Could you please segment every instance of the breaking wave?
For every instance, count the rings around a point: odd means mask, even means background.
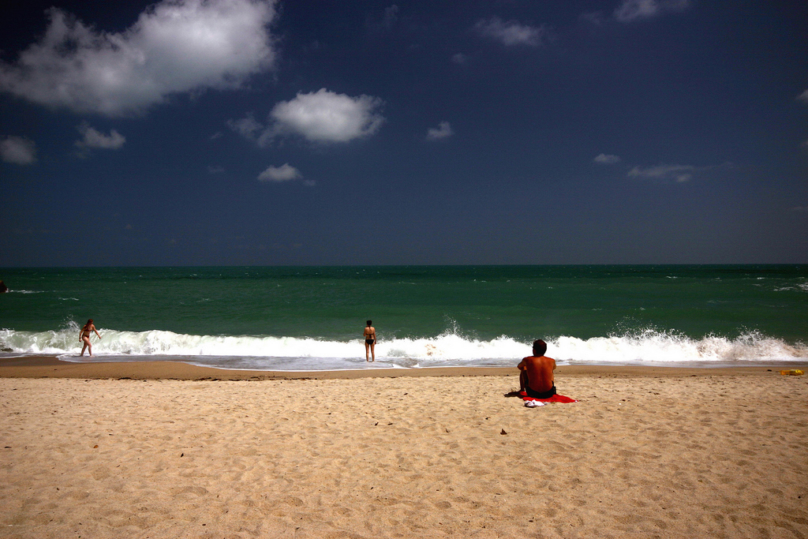
[[[297,337],[189,335],[157,330],[134,332],[100,329],[103,339],[92,338],[95,358],[78,357],[82,344],[78,339],[79,326],[72,322],[62,329],[42,332],[0,330],[0,352],[7,356],[36,355],[54,355],[66,361],[116,361],[173,360],[228,369],[289,370],[331,370],[365,367],[363,340],[340,341]],[[733,339],[709,334],[697,340],[675,332],[647,329],[616,335],[584,339],[571,336],[560,336],[548,340],[548,354],[562,364],[577,364],[702,366],[808,360],[808,345],[788,342],[750,330]],[[487,341],[461,335],[456,328],[436,337],[382,339],[376,346],[377,363],[373,367],[513,366],[518,359],[529,354],[530,344],[504,335]]]

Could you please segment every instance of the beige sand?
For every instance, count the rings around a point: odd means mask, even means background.
[[[219,381],[0,378],[0,536],[34,538],[95,537],[328,537],[808,537],[808,377],[782,377],[775,371],[651,371],[589,370],[579,374],[569,369],[558,376],[559,391],[581,401],[529,409],[518,399],[503,396],[518,385],[517,376],[415,377],[301,380]]]

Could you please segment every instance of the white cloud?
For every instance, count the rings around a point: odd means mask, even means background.
[[[621,161],[620,156],[601,153],[594,158],[594,162],[601,164],[615,164]]]
[[[639,167],[635,167],[629,171],[628,176],[633,177],[666,181],[674,181],[678,183],[686,182],[690,180],[697,169],[693,166],[685,165],[658,165],[651,167],[643,168]]]
[[[231,89],[241,87],[251,75],[272,67],[275,57],[272,38],[266,28],[276,16],[275,0],[165,0],[141,13],[136,23],[122,33],[106,33],[84,24],[62,10],[51,8],[48,12],[50,21],[44,36],[21,53],[14,64],[0,63],[0,90],[45,106],[113,116],[143,113],[148,107],[165,101],[170,95],[208,89]]]
[[[805,90],[804,92],[797,97],[797,100],[801,101],[804,103],[808,104],[808,90]]]
[[[34,142],[26,138],[15,136],[9,136],[0,142],[0,157],[6,162],[21,165],[28,165],[36,162],[36,146]]]
[[[437,128],[432,128],[428,129],[427,136],[427,140],[438,140],[447,138],[453,135],[454,133],[449,122],[447,121],[442,121]]]
[[[319,142],[345,142],[374,134],[381,126],[385,119],[376,111],[384,104],[379,98],[363,95],[354,98],[347,95],[334,93],[323,88],[318,91],[306,94],[298,93],[294,99],[276,104],[270,114],[270,118],[273,122],[258,142],[264,144],[273,137],[281,135],[300,135],[310,141]]]
[[[287,163],[279,167],[270,166],[258,176],[258,181],[283,182],[302,178],[301,173],[296,168],[291,166]]]
[[[478,21],[474,28],[482,35],[497,40],[508,46],[520,45],[537,46],[541,45],[544,40],[550,37],[550,31],[546,26],[535,27],[521,24],[515,21],[503,22],[499,17],[492,17],[491,19]]]
[[[396,4],[389,6],[385,9],[384,16],[382,23],[387,29],[391,28],[396,22],[398,18],[399,7]]]
[[[617,20],[625,23],[632,22],[636,20],[652,18],[667,12],[679,12],[688,8],[691,4],[691,0],[623,0],[619,6],[615,10],[614,15]]]
[[[224,173],[225,171],[224,167],[220,166],[208,166],[207,169],[209,174],[217,174]]]
[[[586,12],[580,15],[581,19],[598,26],[602,25],[604,21],[604,17],[603,12],[599,11],[595,11],[591,12]]]
[[[217,132],[210,136],[209,139],[210,140],[216,140],[222,137],[223,135],[223,133],[219,131],[217,131]]]
[[[233,131],[250,140],[256,140],[259,133],[265,129],[265,126],[254,119],[251,113],[248,113],[246,117],[238,120],[228,120],[227,124]]]
[[[397,5],[393,4],[385,8],[383,15],[380,19],[372,16],[369,16],[366,21],[367,26],[372,30],[378,32],[391,30],[397,22],[400,9]]]
[[[453,62],[459,65],[463,65],[467,63],[469,58],[465,55],[461,53],[456,53],[458,54],[454,54],[451,58]]]
[[[113,150],[120,149],[124,144],[126,139],[115,130],[111,130],[110,135],[105,135],[91,127],[86,121],[77,127],[78,132],[83,135],[83,139],[76,141],[75,145],[80,148],[84,148],[113,149]]]

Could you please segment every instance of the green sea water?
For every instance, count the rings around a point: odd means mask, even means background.
[[[313,364],[364,358],[364,351],[357,346],[366,319],[373,319],[379,338],[379,354],[401,364],[506,360],[537,337],[555,343],[556,355],[569,361],[650,362],[804,359],[808,324],[808,265],[771,266],[473,266],[106,268],[1,269],[0,276],[11,291],[0,296],[0,346],[6,354],[43,353],[71,356],[76,351],[78,326],[91,317],[108,338],[96,344],[96,353],[133,358],[155,354],[200,358],[286,358],[286,362]]]

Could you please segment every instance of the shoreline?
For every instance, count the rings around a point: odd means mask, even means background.
[[[500,376],[513,376],[517,375],[516,360],[513,367],[447,367],[304,371],[233,370],[198,366],[183,362],[154,360],[150,361],[77,363],[63,361],[53,356],[42,355],[10,358],[0,358],[0,378],[69,378],[92,379],[183,380],[283,380],[304,379],[323,380],[377,378]],[[556,371],[556,376],[671,377],[715,375],[748,375],[777,372],[782,369],[795,369],[808,370],[808,363],[780,363],[772,362],[762,366],[700,367],[626,366],[610,365],[560,365]]]

